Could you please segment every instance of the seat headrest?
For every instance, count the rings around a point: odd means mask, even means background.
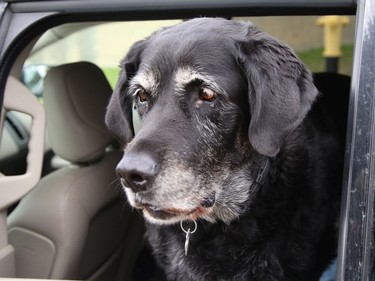
[[[107,129],[104,122],[106,109],[112,90],[103,72],[94,64],[87,62],[79,62],[59,66],[51,69],[46,75],[44,83],[44,104],[46,109],[47,119],[47,128],[52,148],[56,154],[69,161],[77,163],[88,162],[93,161],[101,157],[112,138]]]

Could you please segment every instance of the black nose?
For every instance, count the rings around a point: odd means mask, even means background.
[[[129,153],[124,156],[118,165],[116,169],[118,176],[122,178],[125,182],[126,186],[130,188],[135,192],[144,191],[151,188],[153,182],[155,178],[159,171],[159,165],[150,154],[142,153]]]

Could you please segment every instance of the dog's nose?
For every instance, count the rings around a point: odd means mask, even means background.
[[[131,153],[125,155],[117,166],[116,171],[119,177],[121,177],[125,182],[125,184],[135,192],[144,191],[150,188],[155,178],[159,171],[159,166],[152,156],[148,154],[144,153]]]

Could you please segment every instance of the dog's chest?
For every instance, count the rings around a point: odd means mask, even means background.
[[[252,243],[243,241],[243,236],[238,232],[234,234],[232,231],[224,231],[219,227],[211,227],[208,231],[200,224],[196,233],[192,234],[190,238],[188,251],[186,255],[184,247],[186,240],[186,234],[178,227],[156,227],[150,224],[149,233],[149,239],[156,255],[158,261],[165,271],[169,279],[167,280],[203,280],[208,281],[213,280],[217,281],[222,280],[282,280],[282,270],[278,261],[272,251],[267,251],[261,242],[257,243]]]

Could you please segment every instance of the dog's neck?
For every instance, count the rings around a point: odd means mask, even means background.
[[[271,165],[271,161],[273,160],[266,156],[260,156],[259,167],[257,173],[256,173],[254,181],[251,186],[251,190],[256,194],[261,187],[265,184]],[[180,225],[182,231],[186,234],[185,243],[185,256],[187,256],[189,243],[190,235],[194,233],[197,229],[197,223],[193,221],[194,225],[193,230],[189,228],[185,229],[182,221]]]

